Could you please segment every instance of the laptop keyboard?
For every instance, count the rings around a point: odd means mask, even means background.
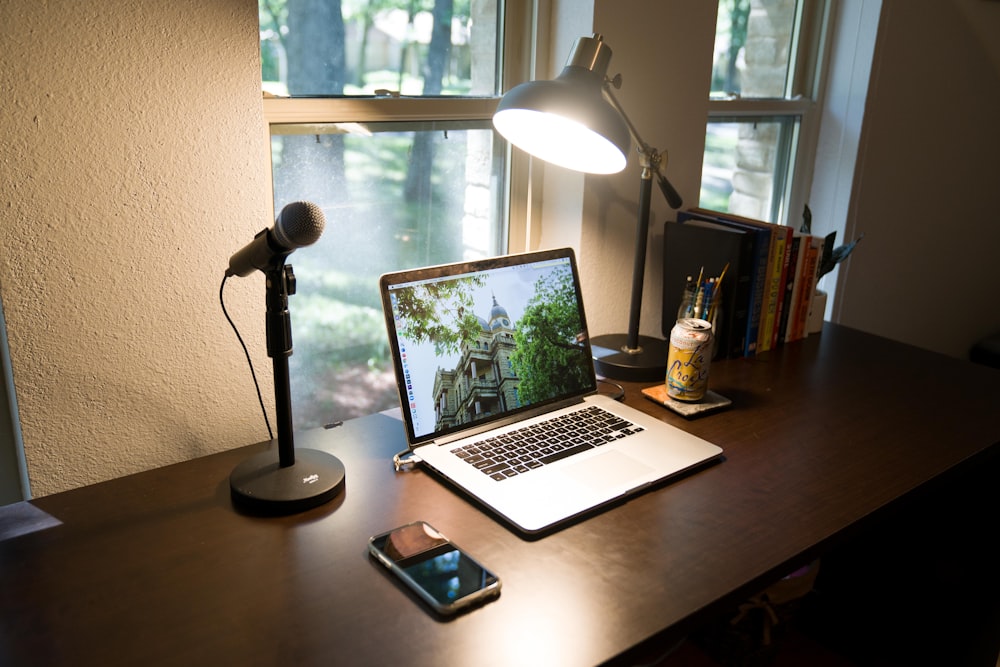
[[[525,473],[583,451],[591,449],[642,431],[643,427],[632,423],[596,406],[586,408],[451,450],[456,455],[495,480],[500,481]]]

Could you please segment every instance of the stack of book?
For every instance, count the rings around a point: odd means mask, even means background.
[[[686,287],[695,275],[724,275],[717,297],[719,301],[716,323],[717,356],[721,358],[752,356],[808,336],[807,323],[822,259],[832,239],[800,233],[792,228],[721,212],[698,208],[677,212],[677,221],[665,223],[664,248],[663,334],[666,338],[676,321]]]

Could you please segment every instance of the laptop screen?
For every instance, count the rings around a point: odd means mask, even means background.
[[[412,445],[471,427],[484,426],[519,413],[594,391],[596,384],[576,269],[571,249],[562,249],[382,275],[381,290],[402,408]]]

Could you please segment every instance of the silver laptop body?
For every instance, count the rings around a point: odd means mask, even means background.
[[[380,276],[380,288],[408,446],[428,467],[524,533],[540,534],[721,456],[722,448],[598,393],[574,253],[566,248],[395,272]],[[601,426],[597,445],[566,444],[559,429],[577,419]],[[497,455],[488,453],[482,441],[521,435],[517,447]],[[537,435],[538,424],[558,420],[555,434]],[[534,436],[533,451],[522,443]]]

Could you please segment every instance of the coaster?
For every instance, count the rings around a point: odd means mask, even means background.
[[[730,406],[733,401],[708,389],[702,400],[697,402],[691,402],[679,401],[671,398],[667,395],[665,383],[642,389],[643,395],[654,402],[663,406],[685,417],[691,417]]]

